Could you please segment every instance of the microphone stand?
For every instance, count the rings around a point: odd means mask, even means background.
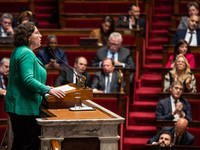
[[[56,55],[54,51],[53,51],[51,47],[48,47],[48,49],[49,49],[51,54],[55,57],[63,64],[71,71],[74,72],[72,73],[76,75],[76,79],[78,79],[78,85],[83,88],[85,89],[86,88],[86,84],[85,80],[86,82],[86,77],[82,75],[76,71],[75,70],[75,69],[66,63]]]

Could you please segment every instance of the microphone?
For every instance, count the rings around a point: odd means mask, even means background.
[[[48,47],[49,50],[53,57],[54,56],[55,57],[63,64],[71,71],[74,72],[72,73],[76,75],[76,79],[78,79],[78,85],[79,85],[84,88],[86,88],[86,77],[79,73],[72,67],[65,62],[55,54],[54,50],[50,47]],[[80,80],[81,78],[82,80],[83,81]]]

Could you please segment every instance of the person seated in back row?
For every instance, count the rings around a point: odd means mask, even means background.
[[[135,5],[136,4],[131,4],[128,8],[128,15],[124,16],[120,16],[119,19],[119,21],[126,22],[129,24],[128,28],[131,29],[137,28],[137,23],[139,26],[139,27],[143,29],[143,34],[145,37],[146,25],[145,20],[142,18],[140,18],[140,7]],[[120,28],[124,28],[123,23],[117,26]],[[138,22],[139,19],[139,24]]]
[[[173,43],[171,44],[175,45],[178,41],[178,40],[182,39],[186,39],[184,40],[187,41],[189,46],[196,46],[200,45],[200,29],[198,29],[199,22],[200,20],[198,16],[196,15],[195,15],[191,16],[191,17],[187,19],[188,23],[188,28],[186,29],[179,29],[177,30],[173,40]]]
[[[12,23],[13,17],[12,15],[8,13],[4,13],[1,17],[1,21],[0,32],[0,37],[10,37],[14,35],[14,31],[12,27]]]
[[[64,62],[65,63],[68,64],[68,62],[66,54],[64,50],[58,48],[57,46],[58,42],[57,41],[57,37],[54,35],[48,35],[47,38],[47,47],[44,48],[46,49],[40,50],[38,51],[37,56],[40,61],[44,64],[47,69],[61,69],[59,68],[65,66]],[[61,60],[58,59],[60,58]]]
[[[70,83],[75,83],[75,84],[77,83],[76,79],[76,75],[72,72],[73,71],[67,68],[63,68],[65,69],[61,69],[58,77],[55,82],[54,86],[56,87],[57,86],[64,85]],[[78,73],[86,77],[86,86],[91,87],[91,78],[89,74],[85,72],[85,71],[87,67],[87,60],[86,58],[81,56],[82,57],[77,57],[75,60],[74,66],[74,70]]]
[[[184,92],[196,93],[197,92],[196,87],[196,80],[190,69],[190,65],[189,65],[187,60],[182,54],[178,54],[180,55],[177,55],[173,68],[170,72],[165,75],[164,83],[164,87],[163,92],[169,92],[170,88],[170,84],[171,85],[173,81],[177,81],[178,80],[182,82],[184,86],[183,91],[184,89]]]
[[[122,83],[119,83],[120,74],[119,73],[117,70],[113,70],[115,69],[114,62],[112,58],[106,58],[102,61],[103,71],[100,72],[96,72],[94,76],[93,82],[91,86],[91,89],[92,87],[94,93],[107,93],[116,92],[120,92],[121,84]],[[125,83],[123,80],[123,89],[125,89]]]
[[[177,80],[178,81],[174,81],[170,86],[170,90],[171,94],[170,97],[164,98],[166,99],[159,100],[156,110],[156,120],[175,120],[175,121],[179,119],[180,118],[186,118],[188,121],[192,121],[191,108],[189,103],[188,100],[181,97],[182,94],[184,89],[183,84],[182,82]]]
[[[33,22],[37,28],[38,24],[38,22],[37,21],[33,19],[33,15],[31,11],[28,7],[23,7],[20,9],[19,16],[17,18],[13,18],[12,26],[15,27],[16,27],[22,23],[31,22]]]
[[[193,146],[194,144],[194,136],[187,131],[185,130],[187,130],[188,122],[185,118],[181,118],[176,122],[174,127],[165,127],[156,135],[155,136],[148,140],[147,144],[153,144],[151,145],[157,144],[158,141],[160,136],[162,133],[167,131],[171,133],[173,141],[173,145],[178,145]]]
[[[101,67],[102,63],[102,59],[103,60],[106,58],[112,58],[114,61],[114,65],[117,66],[126,67],[130,67],[131,73],[130,80],[132,84],[133,76],[133,72],[135,72],[135,65],[132,59],[130,50],[121,46],[123,40],[121,34],[117,32],[113,32],[109,37],[109,39],[108,46],[98,49],[96,55],[93,59],[91,65],[93,67]]]
[[[174,48],[174,55],[171,55],[169,58],[169,60],[165,67],[168,68],[173,68],[174,63],[177,55],[180,54],[184,55],[187,60],[189,64],[191,69],[195,68],[195,60],[194,55],[190,53],[190,49],[188,44],[185,40],[181,39],[182,40],[179,40],[176,44]]]
[[[187,29],[188,27],[188,20],[187,22],[188,18],[189,18],[193,15],[195,15],[199,16],[199,20],[200,19],[199,12],[199,5],[195,2],[190,2],[190,4],[189,2],[187,6],[188,12],[188,16],[182,16],[180,22],[178,26],[178,29]],[[198,29],[200,29],[200,23],[198,26]]]
[[[95,29],[90,33],[90,37],[94,37],[98,38],[98,46],[106,46],[108,43],[108,39],[111,33],[115,31],[114,21],[112,17],[111,16],[107,16],[103,18],[100,29]]]

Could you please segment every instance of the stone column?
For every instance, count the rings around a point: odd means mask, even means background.
[[[99,137],[100,143],[100,150],[118,150],[118,142],[120,138],[120,136],[114,136],[116,137],[112,136],[114,137]]]

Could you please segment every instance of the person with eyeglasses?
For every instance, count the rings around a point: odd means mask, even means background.
[[[184,86],[184,92],[196,93],[197,92],[196,87],[196,80],[190,69],[190,66],[187,60],[184,56],[185,55],[180,54],[178,55],[177,56],[173,66],[172,70],[170,71],[165,75],[164,86],[163,92],[169,92],[170,88],[170,84],[174,81],[176,81],[178,80],[182,82]]]
[[[12,29],[12,24],[13,16],[12,15],[8,13],[4,13],[1,17],[1,21],[0,32],[0,37],[6,37],[13,36],[14,32],[13,27]]]
[[[108,46],[103,47],[97,50],[96,56],[93,59],[91,65],[93,67],[101,67],[102,65],[102,61],[106,58],[112,58],[114,61],[115,66],[128,67],[130,67],[131,73],[132,73],[131,78],[132,81],[133,73],[134,71],[135,73],[135,65],[131,56],[131,54],[130,50],[121,46],[123,40],[121,34],[117,32],[113,32],[109,37]]]
[[[184,87],[182,82],[178,80],[175,80],[170,86],[170,90],[171,94],[170,97],[164,98],[166,99],[159,100],[156,110],[156,120],[173,120],[175,121],[179,119],[180,118],[184,118],[188,120],[189,121],[193,120],[192,119],[191,111],[191,107],[187,99],[181,97],[182,94],[184,90]]]

